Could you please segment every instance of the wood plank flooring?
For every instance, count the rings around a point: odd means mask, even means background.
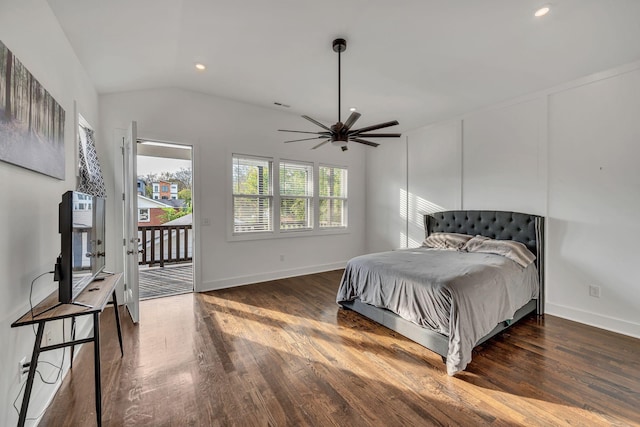
[[[121,360],[111,309],[102,315],[103,426],[379,426],[484,425],[507,426],[617,426],[640,425],[640,341],[548,315],[543,320],[533,316],[474,350],[474,357],[467,370],[454,377],[447,376],[440,356],[353,312],[342,310],[334,303],[341,270],[199,294],[188,294],[141,302],[141,324],[133,326],[123,314],[125,356]],[[92,348],[84,346],[40,426],[95,426]]]

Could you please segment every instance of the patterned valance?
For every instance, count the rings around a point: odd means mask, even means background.
[[[80,125],[79,130],[79,167],[80,177],[77,190],[84,193],[106,198],[106,191],[104,181],[95,145],[94,134],[94,130]]]

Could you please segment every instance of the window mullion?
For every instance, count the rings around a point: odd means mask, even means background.
[[[272,180],[273,185],[272,189],[273,207],[273,229],[276,234],[279,234],[281,231],[280,208],[281,199],[280,188],[280,171],[281,163],[279,159],[274,159],[273,166],[274,164]]]
[[[320,195],[320,184],[319,163],[315,161],[313,169],[313,199],[312,203],[313,209],[313,226],[314,230],[318,230],[320,226],[320,209],[319,205]]]

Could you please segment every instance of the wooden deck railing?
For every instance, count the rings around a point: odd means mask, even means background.
[[[184,263],[192,261],[192,250],[191,246],[192,236],[192,225],[168,226],[159,225],[161,226],[138,226],[139,244],[141,255],[139,264],[146,264],[150,266],[158,264],[163,268],[165,263]]]

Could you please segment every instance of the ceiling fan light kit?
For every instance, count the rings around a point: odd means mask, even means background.
[[[395,120],[357,129],[351,129],[356,122],[362,115],[353,109],[351,114],[344,123],[341,120],[341,55],[346,49],[347,45],[345,39],[339,38],[332,41],[332,48],[338,55],[338,121],[333,125],[329,127],[314,119],[305,115],[301,116],[324,130],[315,132],[280,129],[278,131],[296,133],[313,134],[318,136],[307,138],[285,141],[285,143],[323,139],[325,140],[312,147],[313,150],[329,142],[334,146],[340,147],[342,151],[348,151],[348,142],[355,142],[376,148],[379,144],[362,138],[396,138],[402,135],[399,133],[367,133],[380,129],[400,124]]]

